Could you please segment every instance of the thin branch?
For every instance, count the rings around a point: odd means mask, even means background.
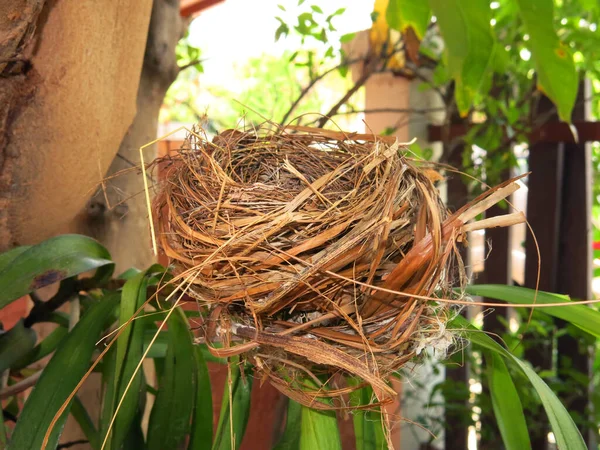
[[[317,127],[321,128],[329,121],[331,117],[335,115],[341,106],[345,104],[355,92],[363,86],[373,73],[373,70],[365,70],[364,72],[351,89],[349,89],[343,97],[331,108],[329,112],[324,115],[317,123]]]
[[[79,283],[73,278],[69,278],[62,281],[56,295],[47,301],[35,305],[27,317],[24,322],[25,327],[31,327],[33,324],[44,321],[50,314],[59,308],[79,292]]]
[[[179,72],[196,65],[202,63],[206,61],[206,59],[199,59],[191,61],[190,62],[181,66],[179,66]]]
[[[369,55],[362,57],[343,61],[336,66],[331,68],[320,74],[311,80],[308,85],[304,87],[296,99],[292,104],[288,110],[283,117],[280,124],[285,125],[288,119],[300,102],[305,97],[315,84],[328,75],[338,69],[344,66],[348,66],[362,61],[367,61]]]
[[[420,114],[427,114],[433,112],[439,112],[446,111],[446,107],[433,107],[431,108],[376,108],[359,110],[339,111],[334,114],[337,115],[347,115],[361,113],[369,114],[384,113],[397,113]]]
[[[24,391],[36,384],[42,373],[43,369],[30,376],[12,385],[8,386],[0,391],[0,400],[6,399],[11,397]]]

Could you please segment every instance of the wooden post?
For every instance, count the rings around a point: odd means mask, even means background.
[[[567,294],[574,298],[583,299],[591,298],[591,274],[592,268],[591,245],[591,192],[592,186],[590,146],[584,143],[563,143],[565,155],[563,165],[562,210],[560,225],[561,231],[558,246],[557,279],[556,292]],[[561,399],[570,412],[584,420],[589,417],[590,391],[589,378],[591,374],[594,339],[583,334],[580,338],[567,333],[557,339],[557,348],[558,352],[557,369],[559,380],[580,388],[574,392],[570,392]],[[584,84],[580,86],[579,98],[574,113],[574,119],[585,120]],[[597,433],[584,424],[578,424],[588,448],[594,448],[592,444]],[[579,384],[578,378],[570,375],[570,371],[576,371],[584,375],[588,380],[587,386]],[[565,321],[557,321],[557,327],[561,329],[566,327]]]
[[[525,286],[534,289],[537,285],[539,272],[539,290],[556,292],[558,267],[558,237],[560,233],[560,217],[562,209],[562,198],[561,194],[563,181],[564,147],[559,143],[539,142],[530,146],[528,188],[527,217],[538,244],[540,260],[538,262],[538,249],[531,233],[526,234]],[[529,361],[536,370],[550,370],[552,366],[552,337],[541,339],[533,344],[528,338],[528,347],[525,352],[525,359]],[[548,428],[544,426],[531,427],[530,435],[533,450],[546,450],[548,446]],[[553,105],[547,98],[542,97],[537,114],[543,114],[552,109]]]

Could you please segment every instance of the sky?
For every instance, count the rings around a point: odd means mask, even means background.
[[[202,77],[205,83],[225,85],[236,82],[235,67],[241,67],[247,59],[265,54],[280,55],[286,50],[299,48],[299,39],[291,37],[283,39],[275,43],[274,34],[279,24],[275,17],[279,16],[289,23],[301,12],[306,11],[313,4],[317,4],[327,16],[342,7],[346,8],[345,13],[334,20],[338,35],[369,29],[371,25],[370,14],[373,9],[374,0],[335,0],[307,1],[298,7],[298,0],[224,0],[226,1],[201,13],[190,25],[189,39],[191,44],[201,49],[205,72]],[[287,11],[282,11],[277,5],[282,5]]]

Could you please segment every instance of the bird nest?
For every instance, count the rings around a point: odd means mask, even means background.
[[[280,391],[304,404],[323,409],[345,406],[344,395],[357,387],[371,385],[379,402],[386,402],[396,394],[386,380],[427,348],[445,351],[456,338],[445,327],[457,310],[445,300],[459,298],[467,280],[458,247],[473,224],[466,223],[514,190],[509,183],[486,193],[452,215],[444,205],[434,184],[439,177],[428,163],[409,158],[406,148],[393,139],[309,128],[279,129],[268,125],[247,131],[229,130],[209,141],[201,130],[192,131],[177,154],[167,159],[166,178],[154,202],[158,242],[179,274],[185,274],[190,284],[188,292],[205,312],[204,339],[212,353],[223,358],[240,354]],[[509,224],[484,222],[479,228]],[[348,376],[362,381],[357,384],[347,383]]]

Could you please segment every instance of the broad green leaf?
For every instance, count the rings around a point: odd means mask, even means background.
[[[77,422],[89,442],[90,447],[94,450],[99,450],[98,433],[92,420],[80,399],[76,394],[71,405],[71,413]]]
[[[577,95],[579,82],[571,51],[559,39],[554,28],[554,0],[516,0],[519,13],[524,25],[525,31],[530,37],[528,43],[535,63],[539,90],[543,92],[557,107],[559,118],[566,122],[570,122]]]
[[[485,352],[487,378],[495,417],[504,443],[504,447],[508,450],[524,450],[531,449],[531,445],[522,405],[514,383],[502,357],[496,353],[489,351]]]
[[[190,421],[194,404],[194,363],[192,337],[188,324],[182,311],[178,308],[173,312],[168,321],[169,347],[165,359],[164,375],[161,377],[159,389],[150,416],[147,440],[149,450],[177,449],[181,446],[190,430]]]
[[[356,441],[356,450],[385,450],[387,446],[383,430],[383,426],[382,417],[379,411],[358,410],[353,413],[354,432]],[[350,393],[350,402],[353,407],[358,406],[371,404],[373,396],[373,391],[370,386],[366,386]],[[349,379],[349,384],[356,386],[361,381],[355,378]]]
[[[528,378],[539,396],[550,422],[551,428],[558,446],[562,450],[586,450],[586,445],[573,420],[558,398],[541,378],[535,372],[529,365],[522,361],[484,333],[474,327],[463,317],[457,316],[449,323],[450,327],[462,331],[467,339],[474,344],[502,356],[521,369]]]
[[[301,419],[301,433],[299,450],[306,450],[323,449],[332,450],[342,450],[341,440],[337,423],[337,419],[334,411],[322,411],[302,406]]]
[[[30,365],[31,364],[38,361],[56,350],[56,349],[68,333],[68,329],[62,326],[58,326],[43,340],[13,364],[12,369],[15,370],[19,370]]]
[[[0,308],[19,298],[24,295],[43,287],[90,270],[99,269],[97,275],[103,279],[112,274],[113,266],[109,252],[96,241],[86,236],[74,235],[62,235],[45,241],[29,248],[10,258],[10,262],[0,269]],[[1,255],[0,259],[8,258]],[[17,251],[12,249],[9,253]]]
[[[474,295],[497,299],[511,303],[518,304],[539,304],[562,303],[569,304],[571,300],[568,296],[539,291],[536,298],[535,290],[516,286],[496,285],[472,285],[467,288],[467,293]],[[576,305],[549,307],[543,307],[540,311],[566,321],[594,336],[600,338],[600,312],[584,305]]]
[[[431,9],[426,1],[402,0],[389,0],[386,12],[386,20],[390,28],[394,29],[403,33],[409,28],[413,29],[418,39],[422,40],[427,30],[431,17]]]
[[[302,406],[298,403],[288,398],[288,404],[286,416],[286,425],[283,433],[273,450],[298,450],[300,441],[302,417]]]
[[[8,331],[0,335],[0,374],[4,371],[11,368],[22,358],[26,355],[34,348],[36,341],[36,334],[33,329],[25,327],[22,319]]]
[[[134,373],[139,362],[143,356],[145,321],[132,320],[129,324],[125,325],[133,317],[135,312],[145,303],[147,296],[147,280],[148,272],[144,271],[132,276],[124,285],[121,296],[119,319],[119,326],[125,327],[116,344],[116,360],[114,386],[117,394],[114,400],[115,409],[121,403],[114,423],[112,441],[112,449],[119,449],[128,435],[132,423],[138,412],[140,400],[140,395],[145,395],[145,389],[142,389],[143,379],[143,373],[140,369],[134,377]],[[122,398],[127,387],[130,382],[127,394]]]
[[[100,335],[118,302],[118,295],[111,295],[105,297],[86,312],[57,350],[46,367],[24,406],[12,436],[8,449],[15,450],[41,448],[44,437],[55,415],[84,375],[89,366],[92,355]],[[50,435],[47,448],[52,449],[56,448],[59,437],[69,412],[67,408],[54,427]]]
[[[19,246],[0,254],[0,273],[7,267],[8,267],[13,260],[22,253],[26,251],[32,247],[30,246]]]
[[[241,373],[237,358],[232,358],[230,362],[231,366],[231,379],[228,377],[226,381],[223,394],[219,419],[212,448],[214,450],[234,450],[239,449],[245,432],[250,412],[250,406],[252,383],[252,378],[245,374]],[[234,446],[232,449],[230,414],[233,419]],[[232,405],[230,402],[230,382],[231,384],[231,391]]]
[[[203,356],[202,349],[198,346],[194,346],[194,350],[193,354],[195,365],[194,376],[195,398],[190,437],[189,450],[194,450],[211,449],[213,427],[213,419],[212,398],[211,385],[207,366]]]
[[[496,45],[490,24],[492,17],[489,1],[485,0],[429,0],[429,4],[436,18],[441,33],[444,40],[449,72],[455,81],[455,96],[459,112],[463,117],[467,115],[472,106],[475,95],[479,93],[485,78],[490,72],[495,60],[494,54]]]

